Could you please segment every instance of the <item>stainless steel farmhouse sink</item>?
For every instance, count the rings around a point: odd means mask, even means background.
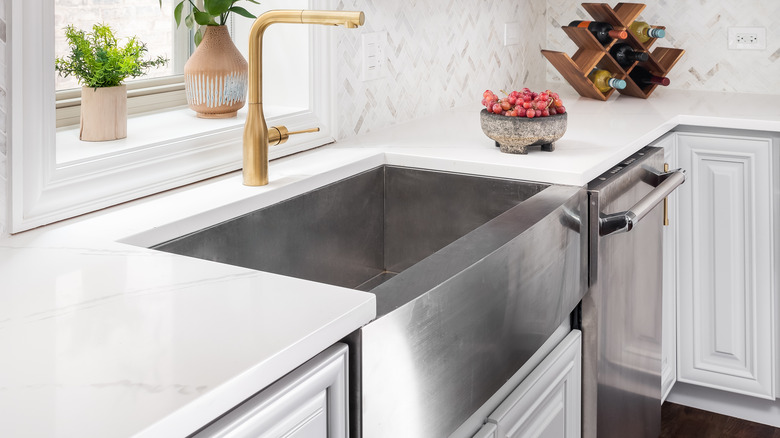
[[[352,437],[447,437],[515,373],[569,315],[586,291],[587,236],[586,197],[584,188],[389,166],[381,166],[233,219],[155,246],[159,250],[371,292],[377,297],[377,318],[349,337]]]

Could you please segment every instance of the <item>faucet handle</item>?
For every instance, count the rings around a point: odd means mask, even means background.
[[[311,128],[297,131],[289,132],[285,126],[274,126],[269,128],[268,129],[268,142],[269,146],[273,146],[278,145],[285,143],[288,139],[290,135],[305,133],[309,133],[321,131],[319,127]]]

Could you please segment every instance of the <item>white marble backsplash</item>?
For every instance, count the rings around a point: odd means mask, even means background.
[[[544,40],[545,25],[544,21],[545,5],[544,1],[482,0],[403,0],[395,1],[373,0],[340,0],[337,9],[365,11],[366,25],[359,29],[361,33],[387,31],[386,52],[386,78],[368,81],[361,81],[361,37],[352,31],[340,33],[337,51],[338,62],[336,78],[338,117],[338,137],[342,139],[410,120],[432,115],[457,106],[481,101],[484,89],[518,89],[524,86],[537,87],[544,81],[544,61],[538,54]],[[505,23],[513,23],[523,37],[523,44],[507,46],[503,44]]]
[[[711,91],[780,94],[780,0],[748,0],[737,2],[730,0],[700,0],[694,1],[646,0],[646,7],[640,17],[641,21],[666,26],[667,37],[655,43],[659,46],[680,48],[686,50],[683,57],[667,76],[672,80],[669,88]],[[574,54],[576,47],[559,27],[572,21],[592,18],[580,6],[581,2],[572,0],[547,0],[547,41],[544,48]],[[766,50],[729,50],[727,46],[727,28],[759,25],[766,28],[767,46]],[[547,62],[547,76],[550,81],[562,81],[561,75]],[[617,2],[610,2],[613,7]]]

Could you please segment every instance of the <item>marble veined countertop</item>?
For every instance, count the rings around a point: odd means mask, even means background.
[[[186,435],[255,393],[375,317],[375,297],[371,294],[154,251],[144,247],[208,226],[382,164],[392,164],[582,186],[624,158],[680,124],[780,132],[780,111],[773,96],[659,90],[648,100],[620,96],[603,103],[562,93],[569,114],[567,131],[552,153],[533,150],[527,155],[502,154],[480,130],[477,105],[402,124],[270,163],[270,185],[258,188],[244,187],[238,172],[17,235],[0,238],[0,436],[32,436],[169,437]]]

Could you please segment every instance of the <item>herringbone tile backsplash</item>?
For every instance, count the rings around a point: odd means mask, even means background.
[[[549,86],[554,89],[569,87],[540,53],[541,48],[575,53],[576,47],[559,27],[575,19],[589,19],[589,15],[580,7],[580,0],[340,0],[337,8],[365,10],[367,22],[358,32],[387,31],[387,77],[365,82],[361,80],[360,36],[353,31],[340,33],[337,54],[339,58],[336,77],[338,93],[339,139],[425,116],[480,100],[484,88],[539,88]],[[646,8],[641,17],[645,21],[667,26],[667,38],[657,45],[684,48],[687,52],[670,74],[670,89],[682,89],[780,94],[780,0],[645,0]],[[727,28],[733,26],[764,26],[767,30],[767,49],[760,51],[735,51],[727,49]],[[523,44],[505,47],[503,43],[504,23],[519,23]],[[671,90],[659,90],[651,98],[658,99]]]
[[[386,78],[367,81],[361,81],[361,38],[353,31],[340,33],[337,52],[338,60],[336,79],[339,119],[338,136],[343,138],[430,115],[469,103],[479,102],[485,89],[518,89],[524,86],[537,87],[544,83],[545,61],[538,55],[545,39],[545,1],[487,0],[343,0],[338,2],[338,10],[364,10],[367,20],[360,32],[386,31]],[[503,46],[504,23],[517,23],[523,33],[523,44]]]
[[[648,0],[639,2],[647,5],[640,17],[641,21],[666,26],[667,37],[658,41],[655,45],[685,49],[686,53],[668,75],[671,80],[670,89],[682,89],[735,92],[780,94],[780,0],[745,0],[741,1],[725,0]],[[573,0],[547,0],[547,40],[545,48],[573,54],[577,48],[560,28],[573,20],[592,19],[581,7],[581,2]],[[737,26],[761,26],[767,28],[767,50],[727,50],[727,28]],[[548,63],[547,68],[548,81],[559,82],[563,80],[556,70]],[[658,89],[651,98],[660,98],[665,91]],[[618,2],[609,2],[613,6]]]

